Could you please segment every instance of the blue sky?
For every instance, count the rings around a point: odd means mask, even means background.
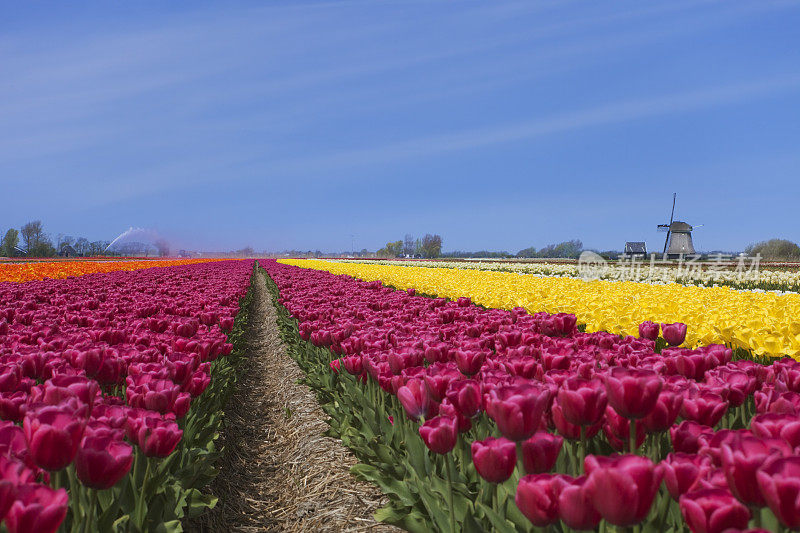
[[[352,234],[357,248],[375,249],[406,234],[441,233],[445,249],[520,249],[578,237],[591,248],[620,249],[626,240],[644,240],[657,249],[663,237],[654,227],[668,218],[672,192],[678,192],[676,218],[704,226],[693,233],[698,248],[736,250],[769,236],[800,240],[800,31],[800,1],[567,2],[341,1],[292,2],[0,2],[0,226],[4,229],[38,217],[48,231],[110,240],[131,225],[156,229],[180,246],[204,249],[350,249]]]

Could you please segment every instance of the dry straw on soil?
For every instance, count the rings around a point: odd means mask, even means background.
[[[226,429],[223,436],[225,451],[220,474],[211,489],[220,498],[216,508],[188,526],[196,531],[349,531],[401,531],[396,528],[375,522],[372,515],[381,504],[382,495],[376,486],[356,480],[348,470],[357,461],[339,441],[322,435],[329,425],[312,392],[298,381],[304,374],[286,353],[276,322],[276,312],[262,276],[257,275],[250,338],[250,355],[248,365],[226,410]]]

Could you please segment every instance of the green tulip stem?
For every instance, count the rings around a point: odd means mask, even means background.
[[[455,511],[453,501],[453,473],[452,456],[449,452],[446,456],[446,467],[448,483],[448,500],[447,502],[449,510],[450,521],[450,529],[451,533],[456,533],[456,524]]]
[[[667,516],[672,500],[671,496],[668,491],[662,489],[661,494],[661,500],[658,513],[658,523],[660,531],[665,531],[668,529],[666,525]]]
[[[83,510],[81,508],[79,492],[81,491],[81,486],[77,478],[74,468],[74,464],[69,464],[62,472],[66,473],[69,491],[69,504],[73,512],[73,524],[79,523],[83,518]]]
[[[586,426],[580,426],[580,450],[579,463],[576,470],[578,474],[583,474],[584,470],[584,466],[586,454],[587,445],[586,432]]]
[[[636,419],[629,419],[630,432],[629,449],[629,453],[634,454],[636,453],[636,447],[637,449],[636,442],[637,438],[636,429]]]
[[[94,489],[89,489],[89,503],[87,508],[86,519],[84,523],[84,533],[91,533],[94,519],[95,517],[95,511],[97,504],[97,494],[98,490]]]
[[[141,487],[141,493],[138,501],[137,502],[135,515],[136,517],[137,524],[142,531],[143,529],[145,519],[144,512],[144,504],[146,497],[146,487],[150,474],[150,462],[147,457],[142,457],[146,462],[146,467],[144,476]]]
[[[663,434],[658,433],[660,434],[654,435],[656,444],[656,448],[657,452],[656,461],[657,462],[662,460],[662,446]]]
[[[761,514],[761,509],[756,506],[751,506],[750,508],[754,523],[754,529],[759,529],[762,527]]]
[[[517,465],[518,472],[520,478],[526,474],[524,466],[522,445],[522,441],[516,441]]]

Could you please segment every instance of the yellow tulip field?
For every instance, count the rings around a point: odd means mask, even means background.
[[[379,280],[398,289],[412,288],[421,293],[453,299],[466,296],[481,306],[508,309],[521,306],[531,313],[544,311],[550,313],[563,312],[576,314],[579,323],[585,323],[587,331],[603,330],[622,335],[637,335],[639,323],[648,320],[667,323],[682,322],[689,326],[685,345],[693,347],[702,344],[721,343],[752,350],[756,355],[778,357],[787,355],[797,359],[800,355],[800,294],[785,294],[739,291],[725,287],[705,287],[618,281],[592,280],[558,277],[542,277],[508,272],[384,265],[299,259],[279,261],[301,267],[349,275],[369,281]]]

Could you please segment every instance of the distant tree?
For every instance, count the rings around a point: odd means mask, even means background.
[[[576,240],[567,241],[556,244],[550,244],[537,251],[532,247],[518,251],[517,257],[524,258],[577,258],[583,250],[583,244],[580,240]]]
[[[24,244],[24,248],[29,255],[33,255],[42,240],[46,238],[43,229],[42,224],[40,220],[38,220],[29,222],[22,226],[20,231]]]
[[[169,243],[164,239],[158,239],[154,244],[158,250],[159,256],[164,257],[169,256],[170,250]]]
[[[134,241],[124,242],[115,246],[115,247],[123,257],[134,257],[147,256],[148,246],[145,242]]]
[[[744,251],[749,255],[753,255],[760,254],[762,258],[770,260],[787,259],[800,259],[800,246],[792,241],[780,239],[773,239],[749,245]]]
[[[24,241],[25,249],[29,256],[34,257],[48,257],[56,255],[56,250],[46,233],[44,232],[41,221],[37,220],[28,223],[23,226],[20,232]]]
[[[417,243],[414,238],[412,234],[406,234],[403,243],[403,254],[410,256],[414,256],[417,251]]]
[[[75,240],[72,236],[66,235],[59,233],[57,236],[57,241],[56,248],[60,251],[63,247],[74,244]]]
[[[574,239],[576,240],[567,241],[560,243],[553,248],[553,257],[560,258],[577,258],[583,249],[583,244],[580,240]]]
[[[56,255],[57,251],[48,237],[44,236],[32,250],[30,254],[34,257],[52,257]]]
[[[451,258],[511,258],[515,256],[505,251],[493,251],[481,250],[472,252],[470,251],[465,251],[455,250],[457,251],[445,252],[440,253],[440,257]]]
[[[398,256],[403,253],[403,248],[404,244],[402,240],[392,242],[388,242],[384,248],[379,249],[376,255],[379,257],[388,258],[393,258]]]
[[[419,250],[423,257],[428,258],[435,258],[441,256],[442,240],[440,235],[436,234],[432,235],[427,233],[422,239],[422,242]]]
[[[0,246],[0,256],[13,257],[17,254],[15,248],[19,245],[19,232],[15,229],[11,227],[6,233]]]
[[[89,248],[87,253],[92,256],[97,256],[105,253],[106,249],[111,243],[107,241],[98,240],[100,241],[94,241],[89,244]]]
[[[396,257],[402,254],[404,245],[403,241],[400,240],[388,243],[387,242],[386,248],[390,255]]]
[[[601,257],[607,260],[617,260],[621,254],[621,252],[620,251],[612,250],[606,250],[608,251],[603,251],[597,252]]]
[[[86,255],[89,253],[90,245],[89,241],[83,237],[79,237],[75,242],[74,247],[77,253],[81,255]]]

